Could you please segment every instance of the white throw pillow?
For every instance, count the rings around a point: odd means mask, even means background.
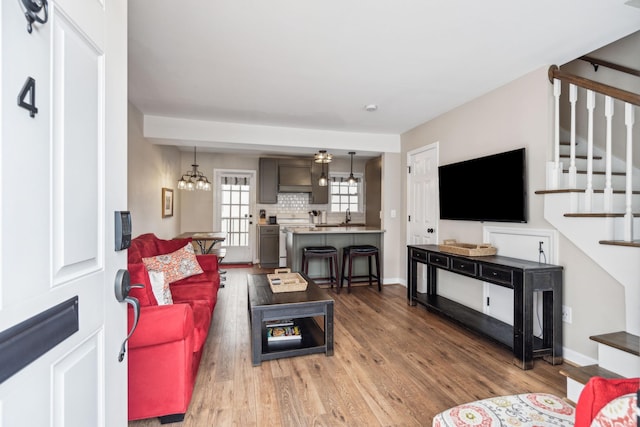
[[[155,270],[150,270],[148,272],[153,293],[157,301],[158,305],[164,305],[173,304],[172,296],[170,290],[169,284],[165,282],[165,276],[163,272]]]

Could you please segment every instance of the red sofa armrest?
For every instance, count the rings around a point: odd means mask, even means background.
[[[199,254],[201,255],[196,255],[197,260],[201,267],[205,271],[218,271],[218,260],[217,256],[213,255],[205,255]]]
[[[194,326],[194,319],[192,309],[189,304],[174,304],[170,305],[150,306],[140,307],[140,315],[137,327],[129,341],[129,348],[134,348],[150,346],[176,341],[180,341],[193,334]],[[131,328],[133,324],[133,309],[129,307],[128,314],[128,327]]]

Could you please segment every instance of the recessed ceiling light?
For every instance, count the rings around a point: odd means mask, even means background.
[[[369,112],[373,112],[377,110],[378,108],[379,107],[375,104],[367,104],[369,105],[365,105],[364,109]]]

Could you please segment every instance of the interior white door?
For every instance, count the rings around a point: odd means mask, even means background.
[[[227,170],[215,169],[214,174],[216,196],[214,197],[215,229],[226,233],[226,240],[222,243],[222,247],[226,248],[226,255],[223,262],[228,263],[251,263],[254,258],[256,242],[256,227],[253,215],[254,209],[256,172],[251,170]]]
[[[407,164],[409,168],[407,182],[407,210],[408,214],[407,233],[407,244],[437,244],[438,240],[439,199],[438,182],[438,144],[434,143],[422,148],[410,151],[407,156]],[[417,286],[418,292],[426,292],[426,268],[420,263],[417,274]]]
[[[0,4],[0,100],[0,235],[0,347],[0,364],[4,374],[0,382],[0,426],[83,426],[126,425],[126,362],[118,363],[119,346],[126,334],[126,308],[114,298],[114,280],[117,267],[126,267],[126,252],[114,252],[113,227],[114,210],[126,210],[126,176],[113,175],[126,164],[126,2],[122,0],[85,1],[3,0]],[[64,311],[44,322],[35,322],[43,312],[69,301]],[[26,10],[35,14],[31,32],[27,32]],[[18,357],[8,358],[9,349],[19,349]],[[24,329],[25,322],[32,324],[32,328]]]

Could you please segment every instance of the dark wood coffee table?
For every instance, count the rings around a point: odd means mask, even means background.
[[[308,283],[306,291],[272,293],[266,274],[248,274],[248,303],[251,333],[252,361],[254,366],[260,365],[262,361],[318,353],[324,353],[328,356],[332,356],[334,349],[333,333],[334,325],[334,301],[325,290],[320,289],[312,280],[304,276]],[[268,342],[266,331],[266,322],[284,319],[293,319],[296,325],[300,326],[302,333],[302,340]],[[322,328],[313,317],[324,317],[324,324]]]

